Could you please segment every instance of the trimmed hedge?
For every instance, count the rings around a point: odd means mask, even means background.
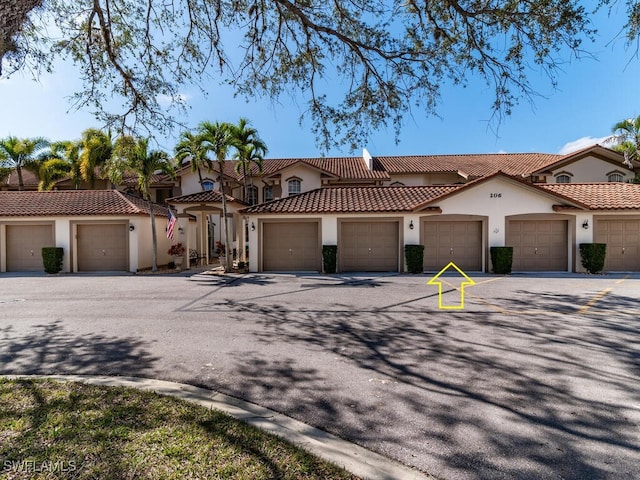
[[[581,264],[588,272],[593,274],[601,272],[603,270],[606,256],[606,244],[600,243],[581,243],[579,247],[581,258]]]
[[[405,245],[405,255],[407,267],[407,271],[410,273],[415,274],[423,273],[424,246],[422,245],[408,244],[410,245]]]
[[[45,272],[51,274],[55,274],[59,273],[62,269],[63,253],[63,248],[59,247],[42,247],[42,253],[43,263]]]
[[[323,245],[322,249],[323,269],[324,273],[331,274],[336,273],[337,267],[337,245]]]
[[[513,247],[509,246],[501,246],[499,247],[490,247],[490,255],[493,268],[493,273],[498,274],[510,274],[512,270],[513,252]]]

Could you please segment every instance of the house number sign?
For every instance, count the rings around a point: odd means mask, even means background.
[[[502,193],[490,193],[490,198],[500,198],[502,197]]]

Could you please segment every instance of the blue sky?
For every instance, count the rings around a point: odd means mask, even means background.
[[[615,13],[613,18],[600,14],[599,33],[596,43],[584,45],[598,58],[568,58],[558,78],[558,88],[553,90],[544,74],[531,71],[528,78],[543,97],[535,99],[534,105],[524,101],[514,109],[512,115],[502,121],[497,132],[489,126],[492,91],[481,81],[471,79],[467,88],[443,85],[437,117],[428,117],[414,109],[413,118],[406,117],[399,145],[395,145],[393,130],[374,132],[365,147],[374,155],[447,154],[463,153],[522,152],[564,153],[599,142],[609,135],[614,124],[623,119],[640,115],[640,60],[633,49],[626,49],[624,38],[616,38],[624,19],[624,12]],[[44,136],[52,140],[77,139],[85,128],[101,126],[89,112],[69,111],[71,106],[67,98],[81,86],[73,66],[60,64],[54,74],[42,75],[37,83],[28,76],[18,75],[0,81],[0,137],[15,135],[21,137]],[[303,103],[296,105],[287,95],[276,101],[260,98],[247,102],[241,98],[235,98],[229,88],[210,83],[206,98],[196,89],[184,92],[190,107],[184,122],[194,127],[202,120],[235,122],[241,117],[247,117],[269,147],[268,157],[313,157],[321,155],[311,131],[311,118],[298,122]],[[161,147],[169,151],[173,148],[174,138],[158,139]],[[348,149],[325,152],[329,156],[351,155]]]

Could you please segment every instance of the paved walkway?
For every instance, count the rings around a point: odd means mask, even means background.
[[[261,406],[210,390],[179,383],[136,377],[91,376],[77,375],[2,375],[8,379],[27,378],[48,379],[58,381],[75,381],[94,385],[130,387],[178,398],[209,408],[220,410],[233,417],[261,429],[280,436],[322,458],[340,466],[361,478],[375,480],[422,480],[435,478],[422,473],[323,431]]]

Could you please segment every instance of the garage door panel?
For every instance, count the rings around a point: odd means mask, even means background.
[[[290,222],[274,223],[269,222],[263,225],[263,270],[268,271],[319,271],[321,261],[318,237],[319,231],[318,222]]]
[[[77,259],[78,271],[128,271],[128,229],[126,224],[79,224],[77,228]]]
[[[54,246],[54,242],[53,225],[6,225],[6,268],[8,272],[17,271],[44,271],[42,256],[42,248],[47,247]]]
[[[341,236],[339,250],[341,271],[398,271],[399,231],[398,222],[341,222]]]
[[[454,262],[459,268],[469,271],[478,271],[482,269],[482,221],[446,221],[427,221],[422,223],[422,236],[425,248],[423,268],[428,271],[437,271],[443,268],[450,262]]]
[[[596,242],[607,244],[604,271],[640,271],[640,220],[636,219],[603,219],[596,222],[596,229],[594,237]]]
[[[568,271],[568,222],[564,220],[510,220],[509,225],[509,231],[506,244],[514,247],[513,262],[513,271]]]

